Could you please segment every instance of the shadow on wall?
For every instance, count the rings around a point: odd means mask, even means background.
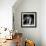
[[[14,16],[14,25],[13,23],[14,26],[13,27],[15,28],[14,32],[17,28],[18,32],[23,33],[23,36],[25,40],[26,38],[29,39],[34,40],[34,41],[36,45],[37,46],[41,46],[41,42],[40,33],[40,28],[39,30],[40,24],[39,26],[40,22],[39,24],[40,19],[39,21],[40,14],[39,16],[40,8],[41,4],[40,6],[40,0],[18,0],[14,5],[12,8]],[[38,13],[37,16],[38,16],[37,19],[38,20],[37,23],[38,26],[35,28],[22,28],[21,25],[21,12],[37,12]],[[39,34],[37,36],[37,31]],[[36,34],[35,35],[35,33],[36,33]],[[27,35],[28,35],[28,36],[27,37]]]

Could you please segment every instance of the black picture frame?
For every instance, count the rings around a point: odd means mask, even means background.
[[[22,28],[29,27],[33,28],[37,27],[37,12],[21,12],[21,26]]]

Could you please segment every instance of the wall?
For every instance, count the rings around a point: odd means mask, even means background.
[[[44,5],[46,4],[44,4],[45,3],[45,1],[43,2],[43,0],[22,0],[22,3],[21,0],[15,3],[13,7],[13,14],[14,14],[14,24],[15,24],[15,30],[18,30],[18,32],[20,32],[23,33],[23,36],[25,40],[27,38],[27,39],[30,39],[33,40],[35,42],[36,46],[46,46],[46,44],[45,44],[45,40],[42,39],[43,37],[44,36],[44,39],[46,38],[44,35],[46,34],[44,34],[46,31],[45,31],[46,29],[45,28],[46,26],[45,26],[45,23],[42,22],[46,22],[45,20],[45,18],[42,17],[46,17],[46,16],[43,16],[44,13],[43,10],[45,6]],[[21,27],[21,12],[37,12],[37,27],[36,28],[23,28]],[[42,20],[44,20],[42,21]],[[43,33],[43,32],[45,32]],[[19,2],[19,3],[18,3]],[[44,7],[43,6],[44,6]],[[45,11],[45,10],[44,11]],[[45,27],[44,27],[45,26]],[[44,30],[44,31],[43,30]],[[44,34],[44,35],[43,34]],[[44,41],[44,42],[43,42]],[[41,45],[42,44],[42,45]]]
[[[14,15],[12,14],[12,7],[16,1],[16,0],[0,0],[0,32],[1,34],[0,34],[0,38],[5,38],[5,36],[10,35],[10,32],[8,31],[7,32],[4,31],[4,29],[3,29],[5,27],[8,28],[10,30],[12,29],[12,23],[14,22],[12,21],[12,15]],[[3,27],[2,30],[1,27]],[[2,31],[3,31],[3,32]],[[2,32],[2,33],[1,32]],[[9,37],[8,38],[9,38]]]
[[[0,27],[6,27],[10,29],[12,29],[12,8],[13,4],[17,1],[15,0],[0,0]]]
[[[13,7],[15,7],[14,10],[16,10],[12,12],[14,12],[14,15],[15,19],[14,17],[15,21],[14,24],[15,22],[15,31],[17,28],[18,32],[22,32],[23,33],[23,37],[29,39],[34,40],[36,44],[36,46],[41,46],[40,43],[41,45],[40,41],[41,43],[40,39],[41,41],[40,36],[40,21],[39,23],[40,17],[41,5],[40,0],[23,0],[23,2],[20,2],[22,3],[18,5],[16,9],[16,6]],[[37,12],[37,27],[35,28],[21,28],[21,12]]]
[[[42,46],[46,46],[46,0],[42,0],[41,3],[41,14],[40,19],[41,17],[40,22],[40,24],[41,28],[40,26],[41,31],[40,29],[41,34]]]

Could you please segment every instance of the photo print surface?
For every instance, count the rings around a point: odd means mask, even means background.
[[[25,15],[27,14],[23,15],[23,24],[26,25],[30,25],[34,24],[34,16],[32,15]]]
[[[36,12],[22,12],[21,15],[21,27],[36,27]]]

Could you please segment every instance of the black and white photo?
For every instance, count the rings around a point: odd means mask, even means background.
[[[36,12],[22,12],[21,15],[21,27],[36,27]]]

